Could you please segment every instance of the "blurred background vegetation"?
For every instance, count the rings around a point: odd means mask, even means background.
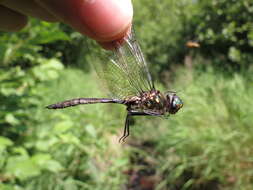
[[[166,120],[158,118],[136,118],[131,126],[131,135],[124,144],[119,144],[118,140],[122,133],[125,114],[124,107],[116,105],[88,105],[56,111],[43,109],[46,105],[66,99],[77,97],[101,97],[106,95],[98,89],[95,72],[90,67],[95,60],[96,52],[92,42],[63,24],[51,24],[31,19],[29,25],[19,33],[0,33],[0,181],[0,190],[74,190],[78,189],[107,190],[129,189],[134,190],[215,190],[219,189],[232,190],[253,190],[253,102],[253,4],[251,0],[160,0],[154,1],[140,0],[133,2],[135,11],[134,22],[137,38],[150,65],[150,70],[161,90],[177,90],[186,104],[178,114]],[[197,41],[201,48],[189,48],[185,44],[190,41]]]

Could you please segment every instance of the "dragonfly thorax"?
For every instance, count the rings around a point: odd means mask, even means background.
[[[155,113],[158,115],[162,115],[166,112],[167,108],[167,103],[166,98],[163,94],[156,90],[151,90],[153,91],[144,92],[139,95],[141,96],[134,96],[127,99],[127,103],[126,104],[130,110],[140,110],[145,112]]]
[[[177,113],[180,108],[182,108],[183,104],[182,100],[174,93],[162,94],[160,91],[156,90],[152,90],[150,91],[144,92],[142,93],[138,96],[133,96],[126,99],[125,103],[127,106],[127,110],[141,111],[155,115],[165,115],[166,113],[173,114]]]

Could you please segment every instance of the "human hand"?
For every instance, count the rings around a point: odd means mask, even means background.
[[[62,22],[67,24],[81,33],[95,40],[106,48],[113,46],[113,42],[121,40],[127,34],[131,27],[132,18],[133,12],[132,5],[130,0],[21,0],[0,0],[0,30],[7,31],[20,31],[27,23],[27,17],[30,16],[51,22]]]

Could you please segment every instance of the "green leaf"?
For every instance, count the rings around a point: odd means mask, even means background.
[[[13,186],[8,184],[4,184],[0,183],[0,189],[3,190],[14,190]]]
[[[87,125],[85,128],[86,132],[91,136],[95,138],[97,137],[97,133],[96,130],[93,125]]]
[[[41,68],[46,69],[62,70],[64,67],[62,63],[58,59],[54,58],[50,59],[49,59],[45,61],[43,65],[41,65]]]
[[[68,121],[64,121],[57,123],[54,127],[54,132],[57,134],[63,133],[67,131],[68,130],[73,127],[73,122],[70,120],[66,120]]]
[[[51,59],[41,59],[40,61],[42,64],[33,68],[32,71],[35,76],[42,81],[45,81],[54,79],[58,78],[58,72],[64,68],[63,65],[58,59],[53,58]]]
[[[13,125],[18,125],[19,124],[19,120],[15,118],[15,116],[13,114],[9,113],[5,116],[5,121],[10,124]]]
[[[55,24],[56,23],[52,23],[44,22],[42,20],[41,25],[44,26],[39,28],[42,30],[39,34],[40,34],[37,39],[37,42],[35,43],[44,44],[51,43],[56,41],[58,40],[62,40],[67,41],[65,40],[70,40],[69,36],[65,33],[59,29],[59,25]]]
[[[239,62],[241,59],[241,54],[240,50],[239,50],[234,47],[230,47],[228,56],[229,56],[230,59],[235,62]]]
[[[1,136],[0,137],[0,150],[2,150],[9,146],[12,146],[13,144],[13,142],[9,139],[5,137]]]
[[[41,169],[45,169],[56,173],[57,172],[58,172],[63,169],[64,169],[62,165],[58,162],[57,161],[52,159],[50,154],[36,154],[36,155],[32,157],[32,159],[36,165],[40,166]]]
[[[54,160],[50,160],[46,162],[43,166],[43,168],[55,173],[56,173],[63,170],[64,168],[58,161]]]
[[[27,158],[29,157],[28,153],[26,149],[22,147],[17,147],[17,145],[14,149],[13,147],[13,152],[17,154],[19,154],[26,158]]]
[[[28,177],[33,177],[38,175],[41,173],[40,169],[29,157],[19,156],[13,156],[8,159],[7,164],[5,169],[7,174],[10,175],[12,175],[16,177],[21,180],[24,180],[30,178]]]
[[[126,166],[128,163],[128,159],[124,158],[120,159],[117,159],[115,163],[115,166],[119,167]]]
[[[38,140],[36,141],[35,146],[38,150],[43,151],[48,151],[55,143],[59,142],[59,139],[55,136],[50,136],[50,138],[46,139]]]
[[[60,134],[59,136],[62,141],[64,141],[64,143],[72,143],[77,145],[80,144],[80,141],[77,137],[70,133],[66,133],[68,134]]]
[[[253,46],[253,30],[251,30],[248,34],[248,38],[249,44],[252,48]]]
[[[51,159],[51,155],[49,154],[37,154],[33,156],[32,156],[31,160],[35,163],[40,166],[42,166],[48,161]]]

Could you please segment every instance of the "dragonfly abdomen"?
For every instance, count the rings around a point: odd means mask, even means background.
[[[113,103],[124,104],[124,101],[119,99],[115,99],[101,98],[78,98],[74,99],[68,100],[65,101],[50,105],[45,108],[52,109],[61,109],[78,105],[84,104],[88,104],[103,103]]]

